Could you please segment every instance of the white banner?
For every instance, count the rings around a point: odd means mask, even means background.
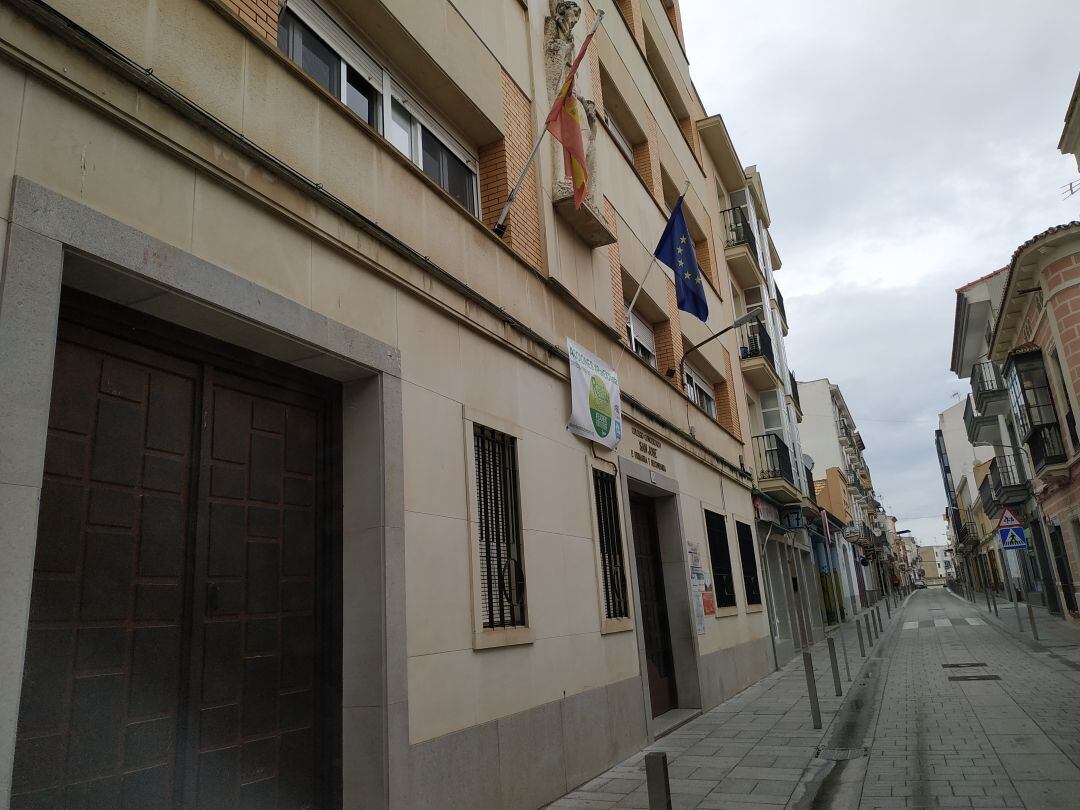
[[[567,339],[570,367],[572,411],[568,429],[577,435],[614,449],[622,437],[621,397],[617,376],[613,369],[581,346]]]

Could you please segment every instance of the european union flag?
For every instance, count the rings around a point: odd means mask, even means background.
[[[702,275],[682,210],[683,197],[681,195],[677,201],[654,253],[655,257],[673,270],[676,288],[678,308],[695,316],[705,323],[708,317],[708,308]]]

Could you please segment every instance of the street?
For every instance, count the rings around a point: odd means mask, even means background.
[[[863,664],[851,629],[845,638],[853,681],[844,681],[844,699],[832,698],[832,679],[824,644],[814,645],[814,661],[824,723],[821,731],[812,728],[801,661],[798,657],[779,672],[691,722],[647,749],[667,751],[673,808],[898,808],[902,807],[1061,808],[1080,806],[1080,711],[1080,665],[1070,657],[1080,646],[1080,634],[1056,618],[1040,618],[1043,643],[1031,641],[1024,612],[1025,637],[1017,635],[1012,604],[999,602],[1000,619],[942,589],[916,591],[886,624],[881,640]],[[552,808],[649,807],[641,753],[555,803]]]

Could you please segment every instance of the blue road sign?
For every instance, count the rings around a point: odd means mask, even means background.
[[[1003,549],[1027,549],[1027,543],[1026,537],[1022,528],[1009,527],[999,529],[999,535],[1001,543]]]

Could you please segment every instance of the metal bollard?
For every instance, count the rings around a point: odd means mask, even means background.
[[[843,695],[840,675],[836,653],[834,638],[830,636],[826,639],[830,659],[830,663],[832,671],[834,685],[835,695],[839,697]]]
[[[860,652],[860,656],[864,658],[866,657],[866,651],[865,649],[862,631],[862,627],[857,617],[854,617],[854,624],[856,628]]]
[[[806,676],[808,695],[810,703],[813,725],[814,729],[822,729],[822,724],[817,692],[815,675],[811,655],[808,649],[804,649],[803,653],[804,671]]]
[[[883,626],[882,621],[880,615],[880,604],[875,607],[875,616],[877,631],[879,638],[883,632]]]
[[[886,601],[886,606],[887,618],[891,620],[891,610],[890,603],[892,599],[891,595]]]
[[[864,620],[868,643],[871,648],[876,641],[876,639],[873,634],[870,614],[868,611],[864,616]]]
[[[1000,617],[997,604],[996,596],[996,592],[991,591],[991,600],[995,617]]]
[[[1027,602],[1027,608],[1031,630],[1034,640],[1039,640],[1039,637],[1036,624],[1034,609],[1029,599]]]
[[[989,587],[984,587],[984,594],[986,601],[986,608],[989,614],[991,610],[990,599]]]
[[[666,752],[648,752],[645,757],[649,804],[649,810],[671,810],[672,806],[668,771],[667,756]]]

